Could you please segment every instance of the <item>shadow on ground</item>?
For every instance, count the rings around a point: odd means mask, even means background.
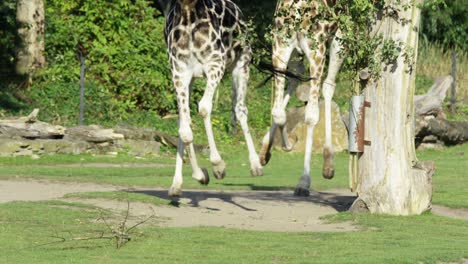
[[[180,199],[186,199],[190,200],[187,204],[194,207],[199,207],[201,202],[211,199],[217,199],[234,205],[247,211],[254,211],[256,210],[244,206],[235,201],[243,198],[246,199],[260,201],[289,203],[300,202],[309,202],[316,205],[333,207],[332,208],[339,212],[347,211],[356,198],[356,195],[348,191],[340,189],[322,192],[311,191],[310,196],[308,197],[297,197],[292,194],[292,191],[212,191],[188,190],[184,191],[181,198],[175,198],[168,196],[167,190],[130,190],[129,192],[148,195],[172,201],[171,204],[177,206],[179,203]]]

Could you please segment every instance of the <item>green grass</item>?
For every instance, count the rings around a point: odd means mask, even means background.
[[[102,199],[122,201],[127,201],[131,203],[135,202],[139,202],[148,203],[156,205],[172,205],[174,202],[168,200],[153,196],[137,193],[128,192],[124,191],[115,191],[111,192],[95,192],[73,193],[65,194],[64,198],[68,198],[91,199]]]
[[[86,154],[78,155],[67,154],[55,155],[44,155],[37,159],[33,159],[29,156],[7,157],[0,157],[0,166],[21,166],[26,165],[30,166],[37,165],[43,165],[45,166],[50,165],[77,164],[100,163],[108,163],[115,164],[128,163],[143,164],[147,163],[172,164],[173,159],[164,156],[158,157],[152,157],[136,158],[132,155],[121,153],[115,156],[105,155],[90,155]]]
[[[249,231],[220,228],[160,228],[149,222],[134,230],[131,241],[121,249],[116,249],[112,240],[71,241],[56,243],[57,236],[69,239],[77,237],[95,237],[101,231],[109,232],[103,221],[97,221],[101,214],[97,208],[85,204],[56,201],[40,202],[17,202],[0,204],[0,263],[243,263],[438,263],[442,261],[457,261],[468,257],[468,221],[458,220],[436,216],[429,213],[418,216],[400,217],[376,215],[354,215],[343,213],[326,217],[329,222],[350,221],[358,227],[360,231],[333,233],[292,233]],[[159,158],[137,159],[130,156],[96,157],[86,156],[45,156],[37,160],[26,158],[0,158],[0,179],[13,178],[20,179],[31,178],[66,181],[95,182],[169,188],[174,168],[172,158]],[[239,146],[233,147],[223,155],[228,165],[228,177],[221,181],[213,179],[208,187],[201,186],[189,177],[191,170],[189,165],[184,165],[185,188],[255,190],[293,189],[301,173],[303,154],[275,151],[271,163],[265,169],[265,177],[250,178],[246,150]],[[468,208],[468,182],[466,178],[468,156],[468,144],[438,150],[418,151],[418,157],[422,160],[435,160],[436,172],[433,178],[434,194],[433,200],[435,204]],[[320,178],[321,155],[313,155],[312,170],[313,189],[347,188],[347,154],[341,153],[336,156],[336,178],[330,181]],[[100,192],[72,194],[66,196],[87,199],[99,198],[135,202],[144,202],[167,206],[168,201],[146,195],[122,192]],[[110,163],[112,167],[90,167],[88,163]],[[200,163],[206,166],[210,163],[206,156],[200,154]],[[147,167],[147,163],[163,163],[163,167]],[[131,168],[114,166],[122,163],[135,165]],[[117,222],[119,216],[113,216],[112,221]],[[80,162],[82,166],[69,166]]]
[[[35,161],[27,157],[17,158],[0,158],[0,179],[24,179],[31,178],[58,181],[89,182],[116,184],[126,186],[163,187],[167,189],[171,185],[175,162],[173,158],[160,158],[136,159],[130,156],[119,156],[115,157],[69,156],[45,156]],[[281,151],[274,151],[272,159],[264,169],[264,177],[251,177],[249,173],[249,166],[246,150],[241,146],[239,147],[232,147],[223,154],[227,164],[227,177],[223,180],[217,180],[212,177],[209,186],[203,186],[191,178],[191,168],[188,164],[184,165],[184,188],[227,190],[293,190],[302,172],[303,153],[285,153]],[[436,164],[436,171],[433,178],[433,186],[434,192],[433,203],[447,206],[468,208],[468,183],[466,171],[468,171],[468,144],[452,147],[439,150],[418,151],[418,157],[422,160],[434,160]],[[332,181],[321,178],[322,155],[313,155],[312,164],[312,188],[316,190],[322,190],[348,187],[348,155],[344,153],[338,153],[335,158],[335,177]],[[88,163],[134,164],[134,167],[87,167]],[[207,156],[200,154],[199,159],[200,164],[210,169],[211,167]],[[160,163],[165,165],[159,167],[137,166],[149,163],[156,164]],[[84,166],[65,166],[74,163],[82,164]]]
[[[60,157],[44,157],[45,161],[22,158],[14,162],[11,158],[0,158],[0,163],[4,164],[0,172],[0,178],[13,178],[17,179],[26,178],[46,179],[50,180],[106,183],[124,185],[157,186],[166,188],[170,186],[174,171],[174,160],[169,164],[172,166],[152,167],[112,167],[61,166],[59,165],[73,163],[72,156],[65,156],[65,160],[61,162]],[[285,153],[281,151],[274,151],[272,161],[264,168],[264,177],[251,177],[247,151],[241,146],[222,153],[227,165],[227,177],[223,180],[217,180],[212,177],[210,185],[206,187],[191,179],[191,168],[189,164],[184,165],[184,188],[242,190],[267,190],[290,189],[294,187],[302,172],[303,154],[299,153]],[[347,154],[341,153],[336,156],[336,180],[324,180],[321,176],[322,155],[314,155],[312,162],[313,186],[317,189],[326,189],[344,187],[347,183]],[[199,160],[200,164],[210,170],[211,166],[207,156],[200,155]],[[103,162],[101,158],[95,161],[88,159],[82,161],[79,155],[74,159],[82,164],[88,163]],[[122,163],[130,164],[134,162],[134,158],[117,158]],[[153,159],[152,162],[159,163],[159,159]],[[162,163],[168,164],[165,158]]]
[[[108,232],[103,223],[95,220],[101,215],[94,207],[73,203],[56,202],[20,202],[0,204],[0,248],[1,254],[0,263],[239,263],[420,263],[437,263],[441,261],[457,261],[468,256],[468,221],[456,220],[425,214],[420,216],[402,217],[371,215],[354,215],[343,213],[329,217],[330,221],[350,221],[361,227],[361,231],[333,233],[293,233],[246,231],[221,228],[158,228],[149,224],[142,225],[131,233],[132,240],[120,249],[116,249],[111,240],[72,241],[48,244],[57,240],[54,235],[68,239],[79,237],[94,237],[101,231]]]
[[[461,207],[468,208],[468,144],[447,148],[443,150],[430,150],[419,152],[418,158],[422,160],[431,160],[435,161],[436,169],[433,179],[433,203],[453,207]]]

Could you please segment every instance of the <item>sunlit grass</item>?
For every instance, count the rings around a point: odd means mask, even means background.
[[[144,224],[130,232],[131,240],[122,248],[116,250],[114,241],[100,239],[81,241],[70,241],[71,238],[97,237],[101,232],[108,232],[108,228],[99,219],[102,213],[94,207],[80,204],[55,201],[56,202],[21,202],[0,204],[1,234],[0,239],[1,263],[168,263],[436,263],[461,260],[468,257],[468,221],[457,220],[426,214],[420,216],[402,217],[375,215],[354,215],[343,213],[328,217],[329,221],[352,221],[361,231],[332,233],[328,232],[318,233],[305,232],[297,233],[248,231],[231,229],[202,227],[194,228],[160,228],[151,223]],[[62,243],[60,237],[69,240]]]
[[[149,158],[143,161],[130,156],[124,156],[115,158],[83,156],[63,156],[59,155],[54,157],[46,156],[36,161],[25,157],[14,160],[10,158],[0,158],[0,179],[25,179],[32,178],[56,181],[87,182],[114,184],[125,186],[139,186],[151,188],[158,187],[168,189],[172,182],[175,162],[174,158]],[[274,151],[271,161],[264,169],[264,177],[251,177],[247,151],[244,146],[231,146],[222,153],[227,165],[227,177],[222,180],[217,180],[212,177],[209,186],[203,186],[191,178],[191,168],[188,163],[184,165],[184,189],[246,190],[293,190],[302,174],[303,158],[303,153],[285,153],[278,150]],[[468,168],[468,144],[446,148],[442,150],[427,150],[418,152],[418,158],[422,160],[434,160],[436,165],[436,171],[433,177],[434,203],[454,207],[461,207],[468,208],[468,180],[466,172]],[[314,154],[312,160],[312,190],[324,190],[336,188],[348,188],[348,155],[344,153],[338,153],[335,158],[335,178],[331,180],[323,179],[321,175],[322,161],[322,156]],[[199,154],[200,165],[212,170],[207,154]],[[100,162],[100,167],[89,166]],[[79,165],[70,166],[76,161]]]
[[[452,75],[452,50],[443,49],[440,45],[428,43],[422,41],[419,45],[417,66],[416,71],[418,76],[422,78],[427,78],[433,81],[440,76]],[[457,104],[461,111],[463,111],[462,106],[468,104],[468,52],[465,50],[457,50],[456,79],[456,94]],[[451,95],[451,89],[448,90],[446,101],[450,103]],[[468,120],[468,113],[462,112],[463,116],[465,120]],[[422,91],[420,87],[417,92],[421,93]]]

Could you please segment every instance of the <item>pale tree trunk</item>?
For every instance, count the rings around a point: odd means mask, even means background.
[[[17,49],[16,74],[30,76],[34,71],[43,67],[45,63],[44,50],[45,13],[43,0],[17,0],[17,19],[19,26],[18,32],[21,42]]]
[[[422,0],[415,0],[409,9],[404,12],[401,5],[408,4],[408,1],[389,0],[386,5],[393,6],[399,6],[400,11],[396,20],[394,16],[383,16],[381,23],[377,28],[378,32],[383,34],[385,39],[391,39],[403,42],[404,49],[395,63],[384,68],[380,79],[369,83],[364,92],[366,100],[370,102],[370,108],[366,108],[365,140],[370,142],[366,147],[358,162],[360,183],[357,187],[359,197],[350,210],[358,211],[363,208],[372,213],[399,215],[419,214],[431,208],[432,188],[432,176],[434,167],[432,162],[421,162],[417,160],[414,142],[414,109],[415,75],[416,56],[411,66],[405,62],[404,52],[413,48],[413,57],[417,54],[420,13],[418,6]]]

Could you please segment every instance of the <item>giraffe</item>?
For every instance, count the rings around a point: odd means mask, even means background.
[[[278,0],[275,12],[273,35],[272,60],[274,69],[284,72],[294,50],[296,50],[307,58],[310,66],[309,70],[311,78],[307,104],[305,111],[305,122],[307,126],[306,144],[303,173],[293,193],[298,196],[308,196],[311,182],[310,173],[310,165],[313,140],[313,132],[319,118],[319,111],[318,102],[320,85],[325,63],[327,42],[331,39],[328,75],[323,83],[322,92],[325,104],[325,131],[326,137],[323,152],[324,157],[323,172],[324,178],[332,179],[334,175],[334,166],[333,161],[334,153],[331,138],[331,101],[334,91],[337,73],[344,59],[338,54],[342,48],[339,42],[340,33],[335,23],[320,21],[312,22],[319,12],[319,2],[327,6],[333,5],[332,1],[304,0]],[[280,130],[282,140],[283,150],[290,151],[293,147],[288,139],[286,128],[286,109],[292,90],[288,89],[284,93],[285,77],[281,74],[275,74],[275,96],[272,111],[273,122],[263,139],[260,157],[262,165],[266,165],[271,157],[271,149],[276,129]]]
[[[249,74],[249,65],[252,56],[250,47],[246,39],[246,27],[242,19],[242,12],[234,3],[229,0],[160,0],[159,4],[165,15],[165,38],[169,55],[169,61],[172,73],[172,80],[176,91],[179,115],[179,135],[174,178],[169,191],[169,196],[180,196],[182,191],[182,170],[184,149],[187,148],[192,170],[192,177],[204,185],[209,184],[209,174],[205,168],[200,168],[197,161],[193,144],[193,137],[189,104],[190,86],[194,78],[205,76],[207,81],[203,96],[198,105],[198,111],[203,120],[208,140],[210,152],[210,161],[213,167],[213,173],[216,178],[221,179],[225,176],[225,163],[218,152],[214,138],[211,122],[212,102],[215,91],[223,76],[225,71],[232,70],[233,81],[232,86],[235,103],[235,114],[242,128],[248,149],[252,176],[263,176],[263,170],[251,136],[247,122],[247,108],[245,104],[245,99]]]

